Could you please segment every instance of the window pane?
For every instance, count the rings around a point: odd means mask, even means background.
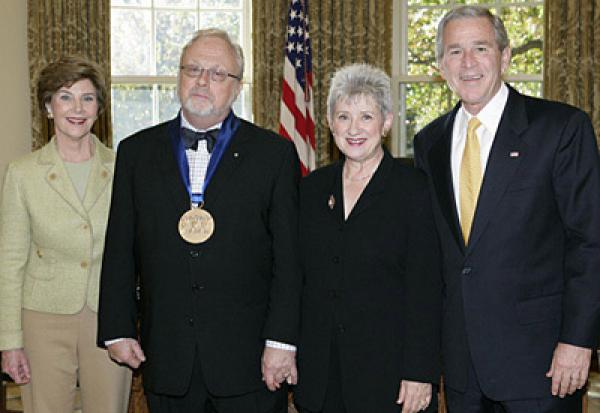
[[[151,2],[151,0],[111,0],[111,6],[142,6],[146,7],[150,6]]]
[[[412,141],[416,133],[429,123],[452,108],[456,104],[457,99],[446,85],[442,82],[432,83],[421,82],[405,84],[404,90],[406,105],[405,121],[407,148],[408,153],[412,155]]]
[[[178,70],[181,49],[195,31],[196,19],[194,12],[164,11],[156,11],[156,73],[159,75],[176,75]]]
[[[435,38],[438,22],[450,7],[462,4],[479,4],[490,8],[492,12],[502,17],[506,26],[512,49],[512,60],[507,72],[508,75],[533,75],[533,79],[541,78],[543,63],[543,30],[544,22],[542,1],[525,2],[517,0],[399,0],[409,6],[402,15],[407,28],[406,50],[401,49],[402,62],[406,61],[406,67],[399,67],[399,73],[403,79],[400,88],[401,121],[398,130],[400,135],[396,137],[404,147],[400,149],[401,153],[408,155],[412,154],[412,141],[414,134],[435,118],[451,109],[458,99],[439,79],[435,59]],[[523,93],[534,96],[542,96],[542,81],[530,81],[510,82],[514,87]],[[430,80],[415,79],[411,81],[410,76],[428,76]],[[403,45],[398,38],[396,44]]]
[[[119,142],[126,137],[139,130],[152,125],[152,85],[142,85],[114,84],[111,91],[112,95],[113,141],[113,147],[116,148]]]
[[[131,134],[149,126],[174,118],[181,107],[176,92],[177,76],[181,49],[199,27],[218,27],[229,32],[234,40],[238,42],[250,34],[243,22],[242,14],[250,4],[249,0],[112,0],[111,19],[112,61],[111,74],[113,78],[113,85],[111,90],[112,100],[113,139],[114,145]],[[237,115],[248,120],[252,120],[251,105],[251,84],[244,84],[240,95],[233,105]],[[135,76],[134,80],[120,80],[119,76]],[[154,76],[161,76],[160,83],[155,83]]]
[[[411,6],[415,5],[420,6],[436,5],[440,5],[447,4],[449,0],[408,0],[408,5]]]
[[[113,9],[111,17],[111,71],[112,75],[147,75],[152,74],[151,61],[151,15],[149,10],[127,10]]]
[[[409,21],[408,28],[408,75],[431,75],[436,74],[435,43],[437,24],[446,10],[438,9],[416,9],[414,10],[409,10],[408,17]]]
[[[532,96],[538,97],[542,97],[543,90],[543,86],[542,82],[533,81],[535,82],[512,82],[509,84],[516,89],[521,93]]]
[[[200,8],[241,8],[241,0],[200,0]]]
[[[236,100],[233,105],[233,111],[237,116],[249,121],[253,119],[251,107],[252,102],[251,85],[247,84],[244,84],[239,96]]]
[[[512,58],[508,73],[534,74],[541,74],[543,63],[543,29],[544,23],[542,6],[536,7],[514,7],[501,9],[500,15],[506,26],[512,49]]]
[[[195,8],[196,6],[196,0],[154,0],[155,4],[155,7],[161,7],[182,8]]]
[[[228,32],[234,42],[240,42],[240,32],[241,12],[236,12],[221,11],[217,12],[202,12],[200,15],[200,28],[216,27],[224,30]]]
[[[159,117],[158,121],[163,122],[172,119],[176,116],[178,112],[180,107],[180,103],[176,91],[176,85],[157,85],[158,95],[158,107]]]

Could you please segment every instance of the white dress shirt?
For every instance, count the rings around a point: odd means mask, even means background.
[[[476,116],[480,120],[481,124],[476,130],[476,134],[478,138],[480,146],[480,151],[481,169],[484,176],[488,159],[501,117],[507,101],[509,92],[508,88],[503,82],[498,92]],[[468,121],[474,116],[469,113],[461,106],[457,113],[453,126],[451,152],[451,164],[452,180],[457,211],[459,218],[461,216],[460,205],[460,168],[465,145]]]
[[[187,149],[185,151],[189,167],[189,175],[192,193],[198,194],[202,193],[206,173],[210,159],[210,153],[208,152],[206,140],[199,140],[198,143],[197,150]],[[205,132],[210,129],[221,128],[222,124],[221,122],[209,128],[204,130],[196,128],[189,123],[182,112],[181,115],[181,126],[196,132]]]

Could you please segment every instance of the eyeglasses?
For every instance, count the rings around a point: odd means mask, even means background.
[[[203,67],[192,65],[181,65],[180,69],[186,76],[194,78],[198,78],[203,76],[206,71],[211,81],[216,82],[223,82],[229,77],[239,80],[241,80],[241,77],[227,72],[225,71],[213,68],[208,69]]]

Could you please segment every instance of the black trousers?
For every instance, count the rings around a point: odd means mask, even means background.
[[[322,409],[317,411],[311,411],[297,405],[299,413],[348,413],[348,411],[356,411],[350,406],[346,406],[343,396],[342,385],[342,380],[340,358],[338,343],[337,331],[334,331],[330,352],[330,365],[328,371],[328,382]],[[424,413],[432,413],[438,411],[437,394],[437,386],[434,386],[433,392],[432,401]],[[396,409],[398,413],[402,412],[402,406],[398,405]],[[300,380],[302,379],[300,375]]]
[[[150,413],[279,413],[287,413],[288,406],[287,399],[287,385],[283,385],[280,389],[274,392],[269,391],[266,386],[258,391],[239,395],[224,397],[217,397],[208,391],[203,378],[199,357],[195,356],[194,367],[189,389],[183,396],[174,396],[158,394],[146,391],[146,397]]]
[[[472,363],[470,365],[466,392],[461,392],[453,389],[446,386],[445,390],[448,413],[581,413],[582,409],[582,402],[583,390],[578,391],[572,395],[561,398],[551,395],[549,387],[548,392],[548,397],[536,399],[501,401],[489,399],[481,390],[477,376]]]

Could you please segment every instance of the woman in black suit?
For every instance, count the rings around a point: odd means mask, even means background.
[[[341,413],[438,411],[434,385],[439,377],[439,336],[441,289],[440,257],[425,176],[419,170],[403,165],[382,146],[382,138],[392,126],[390,79],[384,72],[366,64],[355,64],[340,69],[333,77],[328,99],[328,122],[338,148],[344,156],[340,161],[316,171],[302,181],[300,192],[300,233],[304,279],[301,338],[298,347],[299,382],[294,395],[301,412]]]

